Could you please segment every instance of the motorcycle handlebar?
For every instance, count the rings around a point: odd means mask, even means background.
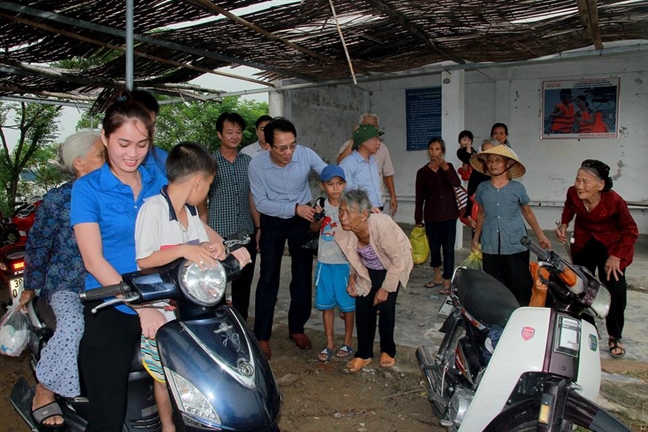
[[[119,295],[125,295],[125,286],[123,282],[121,282],[118,284],[103,286],[98,288],[83,292],[80,295],[81,300],[84,302],[102,300],[109,297],[113,297]]]
[[[542,261],[548,261],[550,257],[550,252],[542,248],[541,246],[534,242],[528,237],[524,236],[520,241],[520,243],[536,255]]]

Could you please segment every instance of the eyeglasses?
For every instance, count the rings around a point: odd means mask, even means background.
[[[274,146],[273,147],[277,149],[279,153],[285,153],[289,151],[294,152],[296,148],[297,145],[296,144],[292,144],[288,146],[282,146],[278,147]]]

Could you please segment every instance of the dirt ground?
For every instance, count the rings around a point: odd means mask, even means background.
[[[399,348],[396,367],[388,370],[372,365],[364,371],[354,375],[344,372],[346,361],[336,359],[324,365],[315,359],[317,351],[313,349],[301,351],[287,337],[287,328],[276,325],[272,342],[273,355],[271,365],[282,391],[283,399],[280,423],[281,430],[287,432],[341,431],[412,432],[446,430],[438,425],[427,400],[421,372],[418,368],[412,348]],[[30,429],[24,424],[9,402],[9,394],[14,382],[20,375],[31,378],[27,357],[24,353],[20,358],[0,357],[0,401],[0,418],[2,422],[0,429],[4,432],[26,432]],[[316,348],[325,343],[323,332],[309,332]]]
[[[359,374],[351,375],[344,370],[345,360],[335,359],[325,364],[318,362],[315,357],[317,353],[316,349],[300,350],[287,337],[287,328],[276,325],[272,342],[273,355],[271,365],[281,388],[283,400],[280,424],[281,429],[286,432],[357,431],[395,432],[444,431],[434,416],[428,403],[422,375],[416,362],[413,348],[399,347],[396,367],[384,370],[374,363]],[[604,381],[600,394],[612,403],[612,408],[623,406],[625,413],[615,414],[636,432],[648,432],[648,424],[638,420],[648,409],[648,364],[638,362],[609,360],[604,362],[603,370],[608,373],[629,377],[631,382]],[[0,417],[2,421],[1,430],[5,432],[25,432],[29,430],[15,412],[9,402],[9,392],[16,379],[21,375],[31,378],[26,356],[19,358],[0,356],[0,369],[2,373],[0,380]],[[322,332],[310,331],[314,346],[323,346],[325,340]]]

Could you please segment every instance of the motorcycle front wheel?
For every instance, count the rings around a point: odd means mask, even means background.
[[[560,427],[550,430],[564,432],[577,430],[581,431],[606,432],[630,432],[632,431],[604,410],[583,397],[573,392],[569,392],[562,422]],[[487,427],[484,432],[515,432],[538,431],[538,421],[539,405],[533,397],[512,406],[499,414]]]

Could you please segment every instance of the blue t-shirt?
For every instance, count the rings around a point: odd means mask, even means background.
[[[167,183],[167,179],[140,166],[139,170],[142,180],[142,189],[136,202],[131,188],[120,181],[111,171],[106,163],[103,167],[78,179],[75,183],[72,190],[70,221],[71,226],[82,223],[98,223],[100,230],[104,257],[120,275],[137,270],[135,251],[135,224],[138,211],[143,204],[145,198],[158,194],[163,186]],[[101,285],[94,276],[88,273],[85,282],[85,290],[97,289]],[[120,311],[133,314],[133,310],[123,305],[116,308]]]
[[[157,176],[161,176],[166,178],[166,161],[168,157],[168,152],[158,147],[152,146],[149,151],[142,164],[148,169],[150,173],[154,174]]]
[[[530,200],[523,185],[517,181],[511,180],[501,189],[495,188],[490,181],[485,181],[478,185],[475,195],[475,201],[485,210],[484,222],[481,236],[482,252],[489,254],[511,255],[528,250],[520,243],[520,239],[527,234],[520,206],[528,204]]]

